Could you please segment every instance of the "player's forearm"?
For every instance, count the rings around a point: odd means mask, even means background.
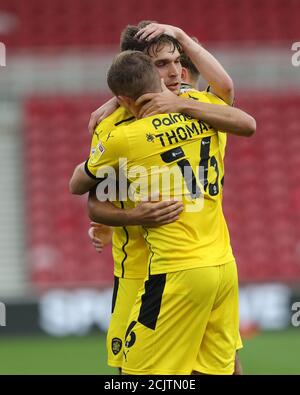
[[[204,48],[190,37],[186,33],[180,29],[176,29],[176,38],[180,43],[184,52],[192,61],[202,76],[210,86],[212,91],[219,97],[224,100],[228,104],[232,104],[234,96],[234,88],[232,80],[221,64],[219,63],[217,59]]]
[[[249,137],[255,133],[256,129],[256,123],[253,117],[241,110],[228,106],[224,106],[213,104],[203,103],[188,99],[181,99],[181,105],[180,112],[185,113],[194,118],[202,120],[212,126],[217,130],[227,132],[236,135]]]
[[[96,196],[94,192],[89,193],[88,206],[88,213],[89,217],[92,221],[106,225],[117,227],[122,226],[134,225],[134,218],[130,214],[131,210],[126,210],[115,206],[112,202],[108,201],[99,201]]]
[[[89,177],[86,173],[84,169],[84,163],[81,163],[76,167],[72,176],[69,183],[69,189],[72,194],[81,195],[86,193],[93,187],[94,187],[97,182],[97,180],[95,180]]]
[[[110,201],[99,201],[96,196],[94,189],[90,194],[88,202],[88,211],[90,219],[95,222],[111,226],[130,226],[134,225],[149,226],[159,226],[168,224],[177,220],[183,209],[183,205],[182,202],[173,200],[167,201],[159,201],[151,202],[153,201],[140,202],[136,207],[129,209],[122,209],[115,206]]]

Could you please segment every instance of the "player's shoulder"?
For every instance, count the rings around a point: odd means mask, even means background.
[[[212,92],[211,91],[207,91],[205,92],[205,96],[209,101],[209,102],[213,104],[228,105],[225,101]]]
[[[180,93],[180,97],[193,99],[199,101],[214,104],[228,105],[226,103],[212,92],[205,90],[207,91],[200,91],[195,89],[191,89],[187,91],[181,94]]]
[[[126,125],[123,125],[122,130],[125,132],[135,130],[140,130],[143,128],[147,128],[152,125],[153,125],[153,120],[156,118],[162,118],[167,115],[165,114],[159,114],[155,115],[151,115],[153,116],[137,119],[135,119],[134,122],[131,123]]]
[[[200,99],[206,98],[206,91],[200,91],[193,88],[192,88],[185,91],[181,91],[180,96],[180,97],[185,98],[189,98],[197,100],[202,100]]]
[[[129,125],[126,125],[118,129],[122,134],[130,138],[135,134],[142,135],[141,131],[149,132],[155,130],[163,128],[170,128],[174,124],[188,122],[194,119],[187,114],[179,113],[159,113],[154,115],[136,120]]]
[[[96,133],[101,135],[110,132],[111,130],[116,128],[120,126],[126,125],[134,121],[135,119],[133,115],[127,110],[124,107],[120,106],[111,114],[106,118],[99,123],[95,130]]]

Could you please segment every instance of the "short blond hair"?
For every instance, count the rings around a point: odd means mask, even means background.
[[[117,96],[126,96],[135,100],[142,95],[146,93],[161,92],[161,86],[160,77],[156,68],[152,62],[149,56],[139,51],[125,51],[116,56],[107,74],[107,83],[112,92]]]

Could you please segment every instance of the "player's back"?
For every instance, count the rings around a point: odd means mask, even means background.
[[[127,162],[128,174],[135,201],[145,197],[151,193],[155,194],[159,191],[163,198],[183,199],[185,209],[178,221],[164,226],[153,228],[145,228],[145,238],[149,245],[150,251],[150,273],[154,274],[204,266],[213,266],[227,263],[233,259],[228,232],[221,205],[221,180],[223,176],[223,158],[220,150],[218,133],[211,127],[203,122],[192,119],[182,114],[162,114],[136,121],[129,126],[121,129],[126,138],[127,145],[125,149]]]

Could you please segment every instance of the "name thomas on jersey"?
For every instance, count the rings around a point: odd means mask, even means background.
[[[162,147],[169,145],[175,144],[181,141],[186,141],[184,140],[191,139],[195,134],[200,135],[206,131],[214,129],[202,121],[191,122],[191,125],[180,126],[170,130],[163,133],[154,134],[153,131],[146,133],[147,141],[154,142],[156,138],[159,138]],[[188,115],[182,114],[170,114],[163,118],[155,118],[151,121],[155,131],[163,125],[168,126],[184,121],[194,119]]]

